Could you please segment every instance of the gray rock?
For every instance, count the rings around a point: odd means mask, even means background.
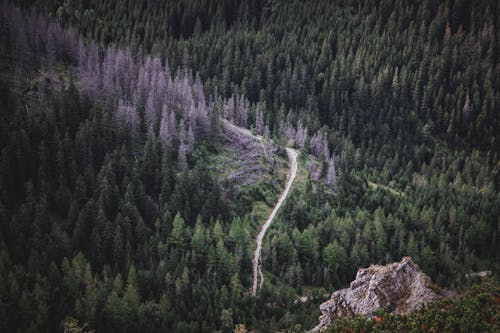
[[[428,302],[436,300],[442,297],[430,288],[431,280],[413,261],[411,257],[404,257],[401,261],[383,266],[379,265],[373,265],[367,268],[358,270],[355,280],[351,282],[350,287],[334,292],[329,300],[320,305],[320,310],[322,314],[319,319],[320,323],[311,331],[316,332],[326,330],[338,317],[351,317],[358,315],[369,317],[374,315],[377,310],[384,308],[389,312],[400,314],[407,314],[422,307]]]

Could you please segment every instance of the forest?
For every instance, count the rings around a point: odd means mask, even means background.
[[[301,331],[313,328],[319,315],[318,306],[333,291],[349,284],[359,267],[388,263],[410,255],[438,286],[471,291],[453,305],[456,317],[477,312],[466,326],[444,326],[438,305],[409,319],[387,318],[387,331],[394,331],[401,319],[413,328],[433,322],[444,331],[491,330],[482,324],[490,315],[477,310],[477,301],[497,299],[500,265],[500,118],[499,5],[498,1],[435,0],[329,1],[233,0],[143,1],[121,0],[0,0],[0,280],[0,332],[240,332]],[[261,258],[264,283],[256,296],[251,295],[253,254],[257,233],[285,185],[286,146],[299,151],[297,180],[264,239]],[[265,156],[237,133],[227,133],[226,121],[259,135]],[[485,270],[493,271],[492,283],[471,287],[465,274]],[[373,321],[340,322],[334,332],[350,328],[375,330]]]

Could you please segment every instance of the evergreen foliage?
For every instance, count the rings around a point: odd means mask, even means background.
[[[497,277],[500,259],[500,123],[499,4],[495,1],[411,1],[407,0],[355,1],[108,1],[12,0],[22,9],[0,4],[0,279],[0,331],[86,331],[203,332],[254,329],[258,331],[313,327],[318,315],[317,306],[327,293],[350,282],[359,266],[390,262],[410,254],[436,283],[456,288],[463,287],[466,272],[488,269]],[[251,219],[252,202],[268,200],[258,186],[248,188],[240,196],[228,197],[208,162],[221,143],[222,118],[251,129],[258,135],[301,150],[299,180],[264,241],[262,257],[266,282],[256,298],[248,295],[252,273],[252,252],[260,221]],[[498,286],[486,283],[467,294],[462,301],[444,301],[406,319],[382,315],[383,323],[360,319],[338,323],[334,331],[356,328],[371,330],[424,329],[433,325],[438,330],[495,330],[498,319]],[[305,293],[309,300],[304,304],[293,301]],[[452,310],[440,315],[441,307]],[[479,305],[491,304],[491,311]]]

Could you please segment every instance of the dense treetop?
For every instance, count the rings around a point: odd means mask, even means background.
[[[238,323],[259,331],[287,329],[299,324],[308,329],[316,323],[318,303],[330,292],[350,282],[358,267],[393,261],[410,254],[437,283],[456,288],[465,286],[464,273],[489,268],[497,277],[500,259],[500,119],[499,8],[498,1],[262,1],[170,1],[38,0],[12,2],[21,8],[2,5],[0,12],[0,122],[0,280],[0,331],[58,331],[82,328],[100,331],[231,332]],[[301,151],[298,180],[263,244],[263,267],[266,283],[257,297],[247,295],[251,282],[251,257],[261,216],[272,206],[283,183],[274,167],[257,169],[277,179],[264,183],[246,184],[240,192],[229,191],[230,181],[220,183],[214,159],[232,156],[237,139],[228,151],[221,118],[246,127],[274,142],[276,160],[282,158],[281,146],[292,145]],[[444,324],[437,309],[409,318],[408,327],[431,321]],[[467,327],[480,327],[491,313],[481,312]],[[457,309],[475,309],[477,298],[456,303]],[[310,297],[304,305],[293,301],[304,293]],[[358,321],[359,327],[373,328],[374,322]],[[390,329],[398,319],[384,317]],[[353,323],[338,323],[339,331]]]

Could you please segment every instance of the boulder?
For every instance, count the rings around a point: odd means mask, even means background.
[[[322,314],[319,319],[320,323],[311,331],[316,332],[326,330],[338,317],[351,317],[358,315],[369,317],[374,315],[376,311],[383,308],[389,312],[397,314],[407,314],[422,307],[429,302],[439,299],[440,295],[430,288],[431,280],[410,257],[404,257],[401,261],[383,266],[379,265],[373,265],[367,268],[358,270],[355,280],[351,282],[350,287],[334,292],[329,300],[320,305],[320,310]]]

